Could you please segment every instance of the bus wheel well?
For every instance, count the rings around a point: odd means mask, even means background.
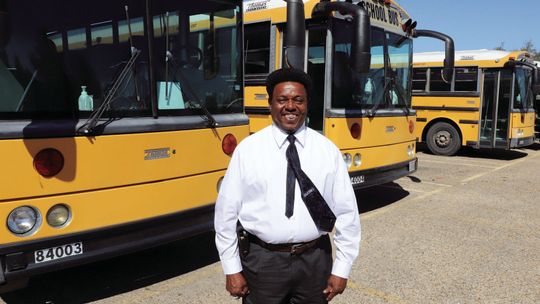
[[[427,134],[430,128],[435,124],[439,122],[443,122],[447,123],[451,125],[456,129],[459,134],[460,138],[463,139],[463,135],[459,126],[453,121],[449,119],[445,118],[436,118],[438,119],[431,120],[424,128],[422,134],[422,142],[426,142],[426,140]]]

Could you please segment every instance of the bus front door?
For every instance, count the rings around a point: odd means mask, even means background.
[[[513,73],[509,70],[484,70],[483,95],[482,102],[480,126],[480,148],[494,148],[509,149],[508,133],[510,105],[512,94]]]

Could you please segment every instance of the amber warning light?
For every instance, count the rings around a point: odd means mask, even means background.
[[[51,177],[59,173],[62,169],[64,165],[64,158],[62,154],[57,150],[52,148],[48,148],[40,151],[34,158],[34,167],[39,174],[45,177]]]

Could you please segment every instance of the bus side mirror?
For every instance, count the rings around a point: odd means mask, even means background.
[[[349,14],[353,16],[353,35],[351,43],[351,50],[350,67],[355,71],[359,73],[366,74],[370,72],[371,54],[371,27],[369,15],[364,7],[348,2],[329,2],[325,1],[317,3],[312,12],[312,16],[325,16],[334,11],[338,11],[342,14]]]
[[[447,83],[452,83],[455,61],[455,50],[454,43],[453,39],[449,36],[445,34],[439,32],[428,30],[420,30],[414,29],[412,33],[414,38],[421,37],[427,37],[434,38],[445,42],[445,52],[444,67],[442,72],[442,76],[443,80]]]
[[[535,95],[540,95],[540,67],[536,67],[534,70],[533,89],[534,96]]]

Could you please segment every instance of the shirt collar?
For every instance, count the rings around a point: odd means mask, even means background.
[[[281,149],[286,141],[289,134],[281,129],[273,123],[272,124],[272,134],[279,149]],[[305,124],[301,124],[303,125],[294,133],[296,140],[302,147],[303,148],[305,144],[306,131],[306,127]]]

